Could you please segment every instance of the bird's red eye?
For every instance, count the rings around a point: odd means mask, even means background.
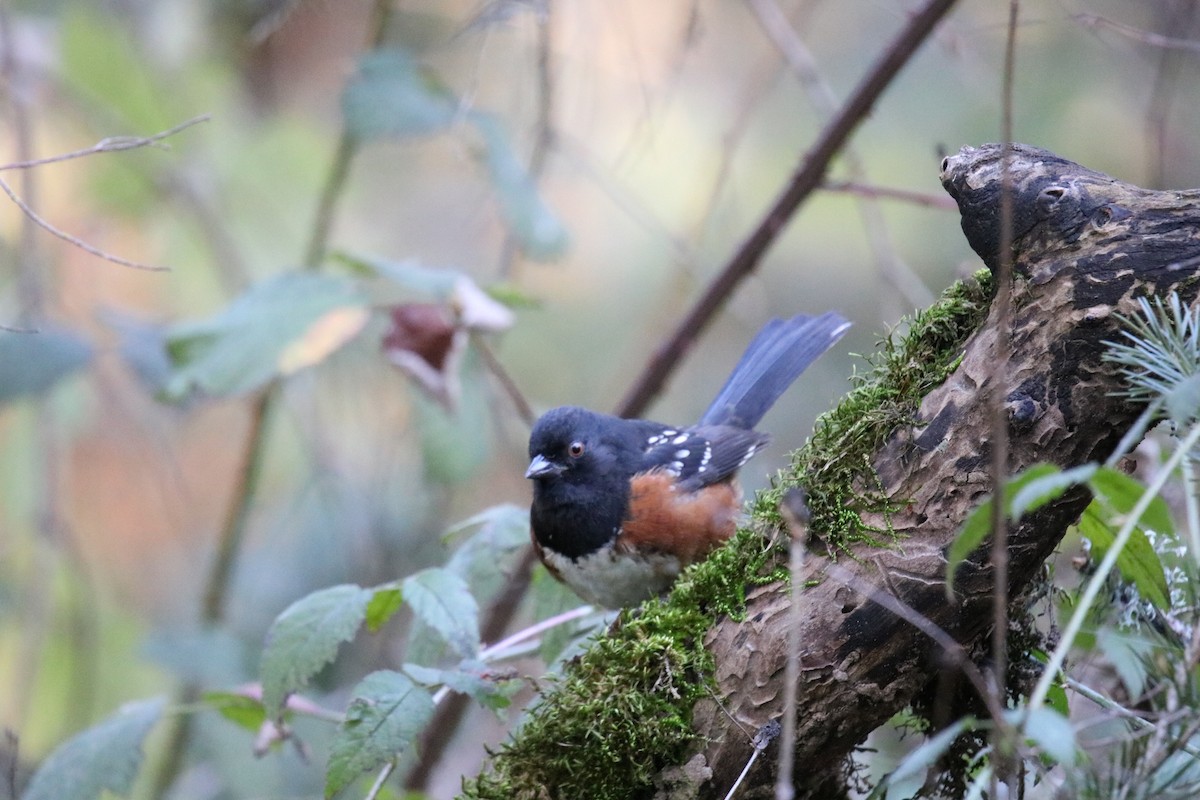
[[[568,448],[568,454],[573,458],[577,458],[583,455],[585,447],[582,441],[573,441]]]

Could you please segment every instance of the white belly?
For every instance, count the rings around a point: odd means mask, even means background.
[[[627,554],[616,554],[610,544],[595,553],[574,560],[548,550],[543,554],[550,567],[578,594],[588,603],[609,608],[634,606],[649,598],[657,595],[668,589],[680,572],[679,560],[672,555],[656,554],[634,557]]]

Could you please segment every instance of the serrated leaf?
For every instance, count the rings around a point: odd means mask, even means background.
[[[1124,547],[1118,555],[1116,565],[1124,580],[1136,586],[1140,595],[1162,610],[1170,610],[1169,590],[1161,561],[1141,527],[1135,527]],[[1108,515],[1099,500],[1094,500],[1085,510],[1078,523],[1079,532],[1091,542],[1096,559],[1102,559],[1114,543],[1117,533],[1108,520]]]
[[[394,582],[373,588],[373,596],[367,606],[365,618],[365,624],[370,632],[375,633],[403,606],[403,593],[398,583]]]
[[[280,274],[252,288],[211,319],[174,325],[167,335],[168,352],[175,369],[164,390],[166,399],[181,400],[196,391],[212,396],[228,396],[258,389],[275,378],[325,358],[357,333],[365,319],[365,301],[355,283],[343,277],[294,272]]]
[[[1131,513],[1147,488],[1136,479],[1110,467],[1101,467],[1088,482],[1092,492],[1109,505],[1113,511],[1123,515]],[[1161,496],[1156,496],[1150,502],[1139,523],[1144,528],[1153,530],[1162,535],[1174,536],[1174,527],[1168,506]]]
[[[354,689],[354,697],[347,710],[345,720],[338,730],[332,745],[326,780],[326,797],[332,797],[368,770],[373,770],[405,751],[414,738],[421,732],[433,714],[434,704],[428,692],[400,672],[380,671],[369,675]]]
[[[81,335],[65,329],[44,328],[35,332],[19,333],[0,331],[0,405],[25,397],[41,394],[53,387],[57,382],[86,366],[92,358],[93,348]]]
[[[411,663],[403,665],[403,671],[415,681],[426,686],[445,686],[454,691],[468,696],[490,709],[500,710],[510,705],[512,696],[520,687],[520,682],[511,677],[497,676],[495,669],[478,660],[464,660],[452,669],[433,668]]]
[[[457,101],[449,91],[438,82],[430,72],[422,68],[401,48],[384,48],[372,51],[360,59],[357,70],[342,94],[341,105],[347,131],[353,136],[364,141],[385,137],[399,137],[425,135],[445,129],[454,121],[458,111]]]
[[[455,548],[445,567],[465,580],[480,598],[486,598],[501,587],[507,576],[509,557],[530,542],[528,508],[502,503],[456,525],[445,533],[445,538],[452,538],[473,527],[478,529]]]
[[[234,692],[213,691],[203,694],[203,701],[233,723],[254,733],[258,733],[267,718],[266,711],[261,701],[247,695]]]
[[[66,741],[45,759],[32,779],[22,800],[93,800],[106,791],[122,796],[129,796],[142,761],[142,743],[161,715],[165,704],[161,698],[127,704],[112,716]]]
[[[1047,707],[1041,707],[1033,710],[1020,708],[1010,710],[1007,715],[1010,722],[1017,724],[1024,720],[1023,731],[1026,737],[1040,749],[1042,753],[1066,767],[1073,766],[1077,759],[1077,746],[1074,728],[1066,717]]]
[[[279,717],[286,695],[302,688],[314,675],[334,658],[340,645],[353,638],[365,620],[368,606],[374,595],[372,591],[349,583],[320,590],[296,601],[277,617],[268,632],[260,666],[264,705],[272,719]]]
[[[528,172],[513,150],[507,134],[501,123],[492,115],[477,112],[471,116],[485,142],[487,164],[503,217],[510,231],[521,244],[526,254],[537,260],[549,260],[560,256],[567,249],[569,237],[566,228],[550,208],[546,205]]]
[[[460,655],[473,656],[477,654],[479,647],[478,606],[467,585],[460,577],[445,569],[436,567],[424,570],[405,579],[403,583],[403,594],[405,600],[419,619],[439,633]]]

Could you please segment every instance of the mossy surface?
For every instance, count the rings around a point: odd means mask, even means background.
[[[780,474],[772,487],[757,494],[751,505],[751,524],[707,560],[684,572],[668,598],[623,611],[614,625],[569,666],[515,737],[494,755],[490,771],[464,784],[463,797],[472,800],[549,800],[553,798],[624,799],[650,796],[653,776],[665,766],[680,762],[697,736],[691,725],[692,707],[712,690],[713,657],[704,647],[704,636],[720,616],[738,617],[744,613],[746,585],[785,579],[786,538],[770,535],[780,527],[779,500],[787,488],[803,484],[809,499],[813,528],[839,549],[881,533],[864,525],[857,515],[859,510],[888,511],[889,501],[880,494],[869,457],[896,425],[910,421],[922,396],[956,367],[964,340],[983,320],[991,294],[991,276],[985,271],[950,288],[934,306],[914,317],[903,337],[890,337],[839,407],[819,419],[812,440],[794,454],[792,467]]]

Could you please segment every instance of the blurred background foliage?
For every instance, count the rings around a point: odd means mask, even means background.
[[[109,137],[154,135],[203,114],[208,119],[146,146],[0,173],[45,221],[108,253],[170,271],[146,272],[101,259],[36,227],[10,202],[0,222],[0,663],[0,725],[18,734],[22,771],[62,740],[130,700],[170,692],[181,680],[225,688],[253,679],[265,627],[293,599],[335,582],[379,583],[446,560],[442,534],[454,523],[502,502],[525,504],[525,424],[473,347],[462,357],[461,395],[452,413],[428,398],[380,352],[384,315],[348,315],[323,343],[304,340],[298,369],[283,379],[267,423],[261,467],[221,613],[204,625],[203,597],[221,530],[239,491],[256,393],[274,373],[244,380],[331,309],[446,298],[426,270],[455,270],[513,307],[515,324],[487,340],[534,410],[569,402],[609,410],[776,195],[829,116],[823,91],[844,99],[917,4],[908,0],[632,2],[628,0],[395,0],[383,25],[369,0],[13,0],[2,4],[3,161],[18,162],[88,148]],[[846,346],[817,363],[763,424],[777,444],[744,475],[749,489],[762,484],[847,386],[855,361],[908,312],[978,265],[937,182],[940,154],[998,138],[1006,4],[968,0],[955,9],[862,125],[829,178],[914,193],[907,202],[828,190],[812,198],[691,352],[651,415],[680,423],[698,415],[751,335],[770,316],[838,309],[857,321]],[[1014,137],[1145,187],[1200,186],[1196,50],[1158,47],[1138,30],[1195,40],[1200,12],[1183,0],[1042,0],[1022,4],[1015,86]],[[317,796],[322,769],[294,756],[254,760],[250,735],[199,713],[175,798]],[[319,206],[347,131],[358,143],[331,208],[327,250],[383,264],[402,280],[370,286],[342,260],[324,258],[319,275],[284,275],[311,261]],[[430,791],[449,795],[510,724],[482,711]],[[323,684],[329,690],[399,657],[403,624],[344,656]],[[311,720],[303,734],[315,749],[327,734]],[[198,369],[198,347],[216,363]],[[797,72],[808,53],[817,73]]]

